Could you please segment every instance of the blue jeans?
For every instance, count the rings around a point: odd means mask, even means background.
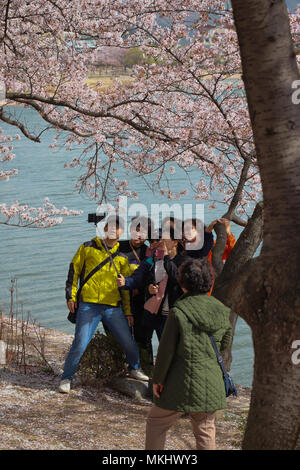
[[[127,361],[130,369],[139,369],[140,364],[138,347],[133,338],[126,318],[121,307],[115,307],[107,305],[85,302],[80,302],[77,310],[76,319],[75,336],[71,347],[65,361],[64,370],[61,380],[67,379],[71,380],[77,369],[80,360],[93,336],[98,324],[102,320],[104,324],[111,332],[115,338],[121,345],[125,352]]]

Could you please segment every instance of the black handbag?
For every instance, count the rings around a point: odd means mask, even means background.
[[[236,389],[233,381],[230,375],[227,371],[224,365],[222,357],[219,352],[213,336],[208,334],[214,350],[216,354],[218,362],[220,366],[223,373],[223,377],[225,388],[226,397],[230,396],[232,394],[238,397],[238,393]]]
[[[74,313],[69,311],[67,318],[71,323],[76,324],[76,314],[78,309],[80,298],[81,291],[85,283],[98,271],[109,261],[111,261],[114,257],[118,255],[118,251],[113,254],[108,254],[111,256],[109,256],[92,270],[83,281],[79,288],[77,292],[76,301],[77,299],[77,307],[78,308],[74,309]]]

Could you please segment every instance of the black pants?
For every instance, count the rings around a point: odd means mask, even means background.
[[[161,337],[166,320],[167,316],[165,316],[159,313],[157,314],[153,314],[144,309],[142,317],[141,326],[143,330],[143,333],[145,340],[147,346],[152,358],[153,363],[153,355],[152,340],[153,334],[155,331],[159,342]]]
[[[148,376],[152,376],[153,368],[154,365],[153,360],[152,337],[149,333],[148,328],[145,327],[144,318],[144,306],[145,298],[144,294],[140,294],[132,297],[131,305],[131,309],[133,314],[134,320],[133,332],[134,338],[139,348],[141,366],[143,370]]]

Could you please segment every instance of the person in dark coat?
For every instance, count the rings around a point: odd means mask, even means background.
[[[117,282],[119,289],[128,289],[132,292],[138,290],[140,294],[139,299],[139,303],[137,307],[138,313],[138,330],[136,330],[136,340],[141,348],[145,350],[143,354],[140,348],[141,354],[141,359],[145,370],[151,375],[151,371],[153,370],[153,356],[152,339],[153,329],[151,335],[149,334],[149,330],[144,323],[144,307],[145,301],[149,296],[148,292],[146,292],[149,283],[152,278],[151,271],[154,271],[157,254],[157,250],[161,239],[161,230],[153,231],[153,239],[149,239],[150,245],[145,252],[144,258],[133,272],[131,276],[125,278],[121,275],[118,277]],[[159,253],[163,253],[161,249]]]
[[[153,223],[151,219],[143,216],[137,216],[131,220],[129,229],[130,235],[130,239],[120,241],[119,246],[119,251],[126,255],[132,273],[136,272],[138,268],[143,262],[146,258],[147,246],[145,242],[150,238],[153,231]],[[146,348],[146,340],[143,329],[141,325],[145,299],[144,283],[141,280],[136,287],[132,289],[130,293],[131,311],[134,319],[133,330],[134,338],[139,347]]]
[[[180,252],[178,254],[178,240],[175,239],[174,229],[171,227],[169,232],[161,232],[159,240],[155,242],[154,256],[143,261],[137,270],[128,278],[121,278],[117,281],[119,286],[125,286],[130,289],[138,288],[144,283],[146,290],[146,300],[142,320],[142,327],[148,345],[151,345],[151,354],[153,359],[152,338],[155,331],[158,339],[160,340],[169,310],[175,302],[183,293],[177,281],[178,271],[179,266],[188,258]],[[159,298],[160,288],[163,282],[166,284]]]
[[[151,340],[155,330],[159,341],[161,337],[167,318],[170,309],[176,301],[183,293],[177,281],[178,273],[178,269],[181,264],[188,259],[182,252],[182,248],[176,236],[175,229],[172,225],[167,230],[164,224],[162,226],[162,238],[158,246],[162,253],[161,259],[155,259],[154,267],[149,271],[147,280],[148,292],[148,302],[145,303],[142,323],[144,327],[146,336]],[[162,282],[165,283],[165,288],[161,291],[158,309],[151,310],[147,305],[159,295]]]
[[[186,219],[183,224],[183,230],[185,245],[185,253],[190,257],[196,259],[201,259],[207,256],[212,249],[214,241],[213,237],[212,230],[214,226],[217,221],[212,222],[208,227],[204,225],[202,221],[193,217],[192,219]]]
[[[207,259],[199,260],[190,259],[181,265],[179,269],[178,281],[184,293],[174,304],[169,313],[167,321],[160,341],[152,379],[153,385],[154,402],[147,419],[145,450],[159,450],[164,449],[166,434],[171,425],[184,413],[188,413],[192,422],[197,449],[215,449],[215,411],[226,407],[226,395],[222,372],[218,362],[208,334],[212,334],[220,351],[225,350],[230,344],[232,336],[232,329],[229,320],[230,309],[226,307],[214,297],[208,295],[213,279],[212,269]]]

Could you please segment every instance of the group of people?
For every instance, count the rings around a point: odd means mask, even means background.
[[[231,327],[229,321],[229,309],[211,295],[214,279],[211,258],[214,241],[212,230],[217,222],[224,223],[227,234],[227,241],[222,260],[226,260],[236,241],[230,229],[230,222],[225,219],[216,219],[208,226],[204,226],[198,219],[190,219],[183,222],[173,217],[163,218],[160,230],[154,230],[153,221],[140,216],[132,219],[129,230],[131,239],[119,241],[124,231],[124,220],[118,216],[110,216],[104,228],[104,237],[96,237],[80,246],[70,265],[66,286],[66,297],[69,310],[76,313],[75,337],[66,359],[59,389],[63,393],[69,393],[72,379],[77,369],[79,362],[91,339],[100,321],[121,345],[126,355],[129,377],[147,382],[150,378],[142,371],[140,361],[141,351],[147,352],[149,364],[154,366],[152,375],[153,403],[146,425],[146,450],[163,449],[167,431],[181,413],[189,413],[198,449],[215,449],[215,411],[226,406],[223,377],[208,335],[212,334],[221,351],[229,346],[231,339]],[[159,344],[156,361],[153,356],[152,338],[155,331]]]

